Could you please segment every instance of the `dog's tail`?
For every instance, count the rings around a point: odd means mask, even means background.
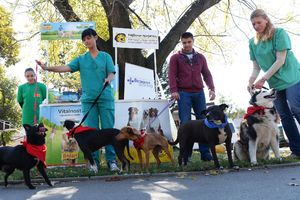
[[[133,160],[135,159],[131,156],[129,146],[129,140],[127,139],[126,143],[127,153],[130,159]]]

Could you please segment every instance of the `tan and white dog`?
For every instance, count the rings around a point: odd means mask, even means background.
[[[279,130],[277,126],[277,123],[279,119],[276,111],[273,104],[273,100],[276,98],[275,89],[269,90],[251,91],[251,99],[249,103],[253,106],[249,106],[240,127],[239,139],[237,141],[234,145],[234,160],[243,160],[250,161],[252,166],[257,164],[257,159],[269,159],[269,153],[270,147],[274,153],[276,158],[280,158],[279,149]]]

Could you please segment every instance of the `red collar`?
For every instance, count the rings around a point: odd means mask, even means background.
[[[82,126],[72,128],[69,132],[66,133],[69,139],[72,135],[73,134],[77,134],[89,131],[94,131],[98,129],[94,128],[85,126],[80,125]]]
[[[247,112],[244,116],[244,119],[248,119],[248,117],[249,117],[255,113],[259,113],[260,115],[264,115],[264,111],[266,108],[267,107],[259,106],[250,106],[247,108]]]
[[[145,138],[147,134],[146,133],[145,131],[141,131],[141,136],[143,136],[139,139],[133,141],[133,144],[136,149],[141,149],[144,143]]]
[[[27,153],[28,153],[32,156],[38,158],[38,160],[42,162],[45,168],[47,167],[46,162],[46,154],[47,148],[45,144],[43,145],[33,145],[29,143],[28,143],[26,139],[25,138],[23,142],[21,142],[26,149]]]

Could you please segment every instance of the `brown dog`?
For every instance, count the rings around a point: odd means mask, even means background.
[[[142,171],[143,167],[143,163],[141,150],[145,151],[146,167],[145,165],[146,171],[149,171],[149,163],[150,151],[152,151],[157,163],[157,167],[159,167],[161,162],[159,158],[159,153],[162,149],[164,150],[174,166],[176,164],[175,163],[168,148],[168,142],[166,138],[157,133],[153,132],[146,132],[142,135],[141,132],[134,128],[127,126],[128,127],[123,127],[120,131],[120,132],[116,139],[123,139],[125,138],[133,141],[138,154],[138,156],[140,163],[140,167]]]

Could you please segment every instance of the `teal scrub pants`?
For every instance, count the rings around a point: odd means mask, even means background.
[[[114,115],[114,103],[113,101],[111,102],[99,102],[92,108],[87,117],[84,123],[85,126],[87,126],[99,129],[109,128],[113,128],[115,120]],[[109,163],[116,160],[116,156],[114,148],[112,145],[108,145],[106,146],[105,147],[105,158],[107,163]],[[97,151],[93,152],[92,155],[94,160],[98,167],[100,164],[100,153],[98,149]],[[89,110],[92,105],[92,103],[86,102],[82,102],[82,106],[83,114],[84,114]],[[99,126],[100,123],[100,128]]]

